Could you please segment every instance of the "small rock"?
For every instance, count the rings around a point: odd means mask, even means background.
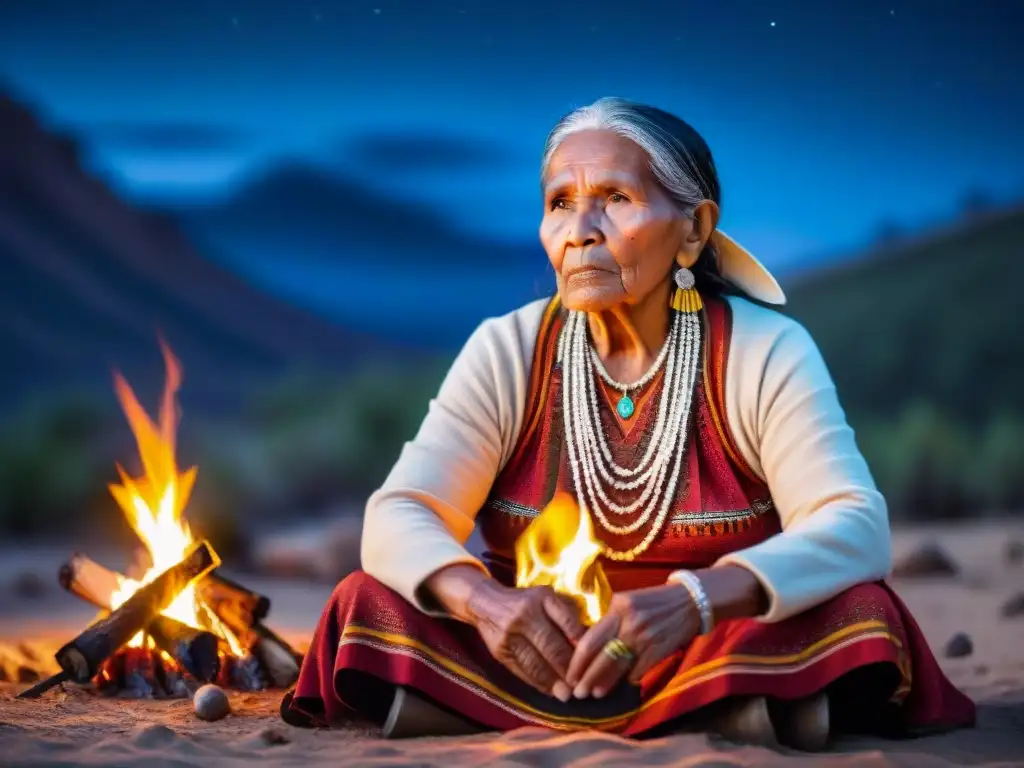
[[[193,706],[197,716],[201,719],[208,721],[215,721],[224,718],[230,711],[230,705],[227,695],[218,685],[208,684],[198,688],[193,698]]]
[[[37,573],[25,572],[18,575],[14,580],[12,584],[13,591],[19,598],[28,599],[36,599],[44,596],[47,592],[47,584]]]
[[[959,569],[952,557],[935,542],[927,542],[910,552],[896,563],[893,568],[892,575],[897,578],[914,578],[949,577],[958,575]]]
[[[1005,564],[1012,566],[1018,566],[1024,563],[1024,541],[1020,540],[1011,540],[1007,543],[1004,555]]]
[[[980,665],[975,666],[973,670],[974,674],[981,676],[989,674],[989,667],[983,664],[978,664]]]
[[[1024,615],[1024,592],[1020,592],[1009,599],[1001,608],[1001,614],[1003,618],[1015,618]]]
[[[973,643],[970,637],[964,633],[956,633],[947,643],[945,649],[945,656],[948,658],[959,658],[968,656],[973,653]]]
[[[286,735],[276,728],[266,728],[259,732],[259,738],[268,745],[281,745],[290,743],[290,739]]]

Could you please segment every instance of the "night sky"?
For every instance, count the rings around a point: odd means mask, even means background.
[[[0,79],[42,110],[47,120],[80,136],[91,165],[124,194],[142,203],[179,206],[222,201],[269,168],[298,158],[359,182],[352,195],[373,191],[432,207],[448,224],[492,242],[533,242],[541,211],[537,177],[538,156],[546,131],[566,110],[608,94],[649,102],[678,113],[705,135],[717,157],[724,193],[722,226],[777,270],[799,267],[872,240],[884,220],[915,228],[953,216],[967,193],[980,191],[998,201],[1024,198],[1024,45],[1024,4],[1015,0],[860,0],[856,2],[735,0],[559,3],[485,0],[322,0],[179,0],[164,3],[133,0],[5,0],[0,3]],[[288,274],[288,260],[246,253],[234,262],[265,283]],[[290,292],[322,299],[325,282],[306,279]]]

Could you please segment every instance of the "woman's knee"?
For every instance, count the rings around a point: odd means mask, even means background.
[[[361,569],[352,572],[336,585],[331,596],[331,601],[348,603],[373,598],[377,599],[394,597],[395,593],[381,582]]]

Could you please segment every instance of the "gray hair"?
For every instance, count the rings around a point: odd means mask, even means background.
[[[644,150],[649,159],[649,166],[654,176],[685,215],[690,216],[697,205],[706,198],[719,203],[720,192],[716,170],[707,145],[695,130],[682,120],[659,109],[613,97],[606,97],[573,111],[561,119],[546,138],[541,165],[541,183],[544,185],[552,156],[568,135],[587,130],[607,130],[632,141]]]

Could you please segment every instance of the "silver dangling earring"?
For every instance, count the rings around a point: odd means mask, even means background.
[[[686,313],[696,313],[702,309],[703,303],[699,293],[695,287],[695,276],[689,268],[679,266],[674,275],[674,280],[677,287],[672,299],[672,308],[678,311]]]
[[[674,274],[674,280],[676,285],[679,289],[684,291],[692,289],[695,285],[695,278],[693,273],[689,268],[683,267],[679,267]]]

